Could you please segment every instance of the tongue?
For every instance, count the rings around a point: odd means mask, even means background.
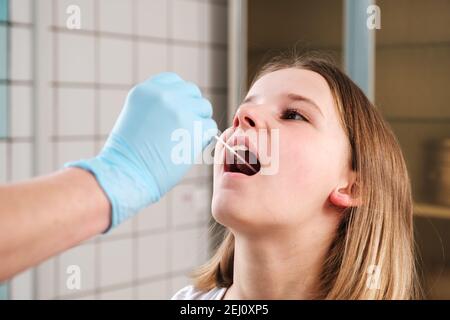
[[[235,158],[235,164],[237,169],[242,173],[250,176],[255,174],[260,171],[260,166],[259,162],[256,157],[256,155],[247,150],[247,151],[238,150],[238,154],[248,163],[242,163],[242,160],[241,160],[236,157]]]
[[[248,166],[249,165],[244,164],[236,164],[237,169],[242,173],[249,176],[254,174],[257,173]]]

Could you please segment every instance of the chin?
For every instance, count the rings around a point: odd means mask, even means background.
[[[257,203],[245,203],[239,195],[233,196],[225,196],[222,192],[219,196],[213,196],[212,207],[212,215],[217,222],[235,232],[246,234],[260,233],[260,231],[267,230],[267,227],[270,227],[273,222],[269,217],[261,216],[262,211]]]
[[[252,215],[248,214],[249,210],[246,205],[242,203],[242,199],[236,195],[236,197],[230,196],[232,195],[226,196],[222,194],[218,196],[217,195],[213,196],[212,205],[212,215],[216,221],[224,226],[231,228],[238,228],[247,225],[251,224],[253,219]]]
[[[238,215],[239,206],[235,204],[236,200],[231,199],[231,197],[217,196],[214,195],[212,201],[212,214],[215,220],[225,226],[228,226],[228,221],[234,216]]]

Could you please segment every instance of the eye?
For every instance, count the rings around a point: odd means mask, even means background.
[[[309,122],[307,118],[302,115],[298,110],[290,108],[289,108],[285,110],[282,115],[281,118],[287,120],[303,120]]]

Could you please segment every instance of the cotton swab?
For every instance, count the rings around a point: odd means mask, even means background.
[[[241,156],[231,147],[221,138],[219,136],[215,135],[214,138],[219,142],[232,153],[247,166],[255,173],[257,173],[257,170],[256,170]]]

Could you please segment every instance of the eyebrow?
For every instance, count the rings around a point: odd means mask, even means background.
[[[290,93],[286,95],[290,100],[295,101],[300,101],[305,102],[312,106],[313,107],[324,117],[324,115],[321,110],[316,103],[312,100],[299,94]],[[247,97],[243,102],[243,103],[247,103],[250,102],[255,99],[258,95],[254,95]]]

